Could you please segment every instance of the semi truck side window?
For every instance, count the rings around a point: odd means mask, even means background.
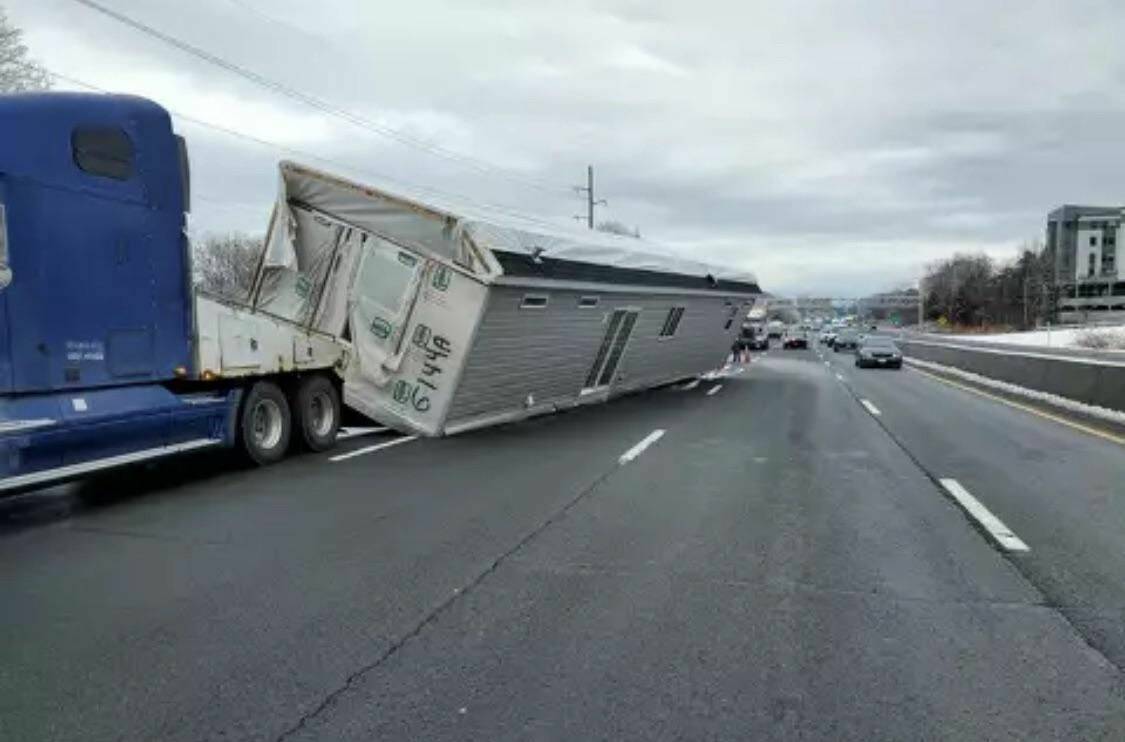
[[[7,239],[6,208],[4,204],[0,204],[0,289],[6,288],[11,282],[12,275],[9,262]]]
[[[127,180],[134,174],[134,147],[128,135],[121,128],[102,126],[84,126],[74,129],[71,136],[73,158],[76,165],[83,171],[93,175],[118,180]]]
[[[184,203],[183,208],[185,213],[191,213],[191,189],[190,166],[186,143],[182,136],[176,135],[177,146],[180,165],[181,183]]]

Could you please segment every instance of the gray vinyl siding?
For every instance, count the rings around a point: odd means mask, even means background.
[[[749,299],[745,296],[643,295],[606,292],[493,286],[446,422],[452,424],[524,409],[530,394],[537,408],[548,403],[564,406],[576,403],[604,336],[610,315],[618,308],[635,308],[641,310],[617,371],[621,380],[613,384],[610,393],[648,386],[698,374],[721,365],[729,351]],[[677,306],[686,308],[673,337],[658,338],[671,308]],[[520,309],[524,295],[548,295],[549,302],[545,308]],[[600,302],[596,308],[579,308],[580,297],[598,295]],[[729,329],[724,327],[734,307],[739,308]]]

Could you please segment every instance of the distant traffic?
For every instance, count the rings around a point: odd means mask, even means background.
[[[835,353],[850,352],[854,354],[856,368],[886,368],[901,369],[903,360],[901,351],[891,336],[880,333],[877,325],[860,323],[851,317],[846,319],[822,320],[786,324],[777,319],[766,322],[750,319],[743,322],[740,334],[732,350],[734,361],[745,360],[751,351],[769,350],[772,340],[780,340],[782,350],[809,349],[811,338],[815,337],[820,344],[832,349]]]

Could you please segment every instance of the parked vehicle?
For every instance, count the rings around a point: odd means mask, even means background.
[[[902,364],[902,354],[891,338],[884,336],[872,335],[867,337],[860,343],[856,352],[855,365],[860,368],[869,367],[878,367],[901,368]]]
[[[842,328],[832,342],[832,346],[835,352],[840,352],[844,350],[855,350],[858,346],[860,338],[859,334],[853,328]]]
[[[767,324],[768,339],[781,339],[785,331],[785,324],[778,320],[773,320]]]
[[[786,331],[783,340],[783,349],[808,349],[808,339],[806,331],[798,328],[792,328]]]
[[[740,336],[740,347],[747,350],[767,350],[769,347],[769,339],[765,330],[760,324],[748,322],[743,322]]]
[[[825,344],[831,346],[837,335],[837,332],[831,328],[826,328],[820,333],[819,340],[820,344]]]
[[[322,451],[335,444],[343,404],[400,430],[436,436],[580,404],[702,373],[720,364],[758,290],[754,277],[668,256],[639,241],[580,231],[549,232],[422,203],[287,163],[281,166],[281,187],[249,301],[242,303],[192,290],[191,250],[184,231],[190,191],[187,149],[163,108],[148,100],[126,96],[45,93],[0,97],[0,363],[0,493],[189,450],[237,445],[257,464],[276,462],[294,445]]]
[[[334,444],[340,419],[340,369],[349,355],[345,345],[329,335],[192,290],[190,247],[184,231],[189,194],[187,149],[173,132],[167,111],[149,101],[133,97],[66,94],[0,96],[0,260],[4,277],[0,299],[0,492],[175,453],[222,445],[240,447],[257,463],[277,461],[294,442],[319,451]]]

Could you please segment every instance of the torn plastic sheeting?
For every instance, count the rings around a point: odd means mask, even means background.
[[[293,237],[289,239],[290,251],[281,265],[267,263],[263,268],[257,306],[270,313],[304,325],[310,321],[313,308],[323,294],[337,292],[341,287],[327,285],[339,238],[338,229],[319,223],[315,214],[303,209],[286,208],[285,231]],[[267,262],[272,248],[279,258],[281,250],[267,244]]]
[[[468,261],[454,231],[456,220],[454,216],[390,194],[354,183],[289,162],[282,162],[281,167],[281,181],[277,204],[277,212],[288,211],[291,203],[306,204],[352,226],[379,234],[434,256],[467,265]],[[288,251],[278,248],[279,254]],[[288,266],[292,263],[275,263]]]

